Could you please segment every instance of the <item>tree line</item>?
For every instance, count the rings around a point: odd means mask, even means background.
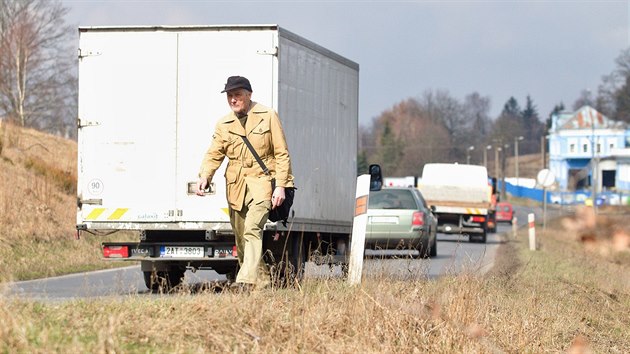
[[[358,167],[360,174],[367,170],[367,163],[380,163],[389,176],[417,175],[422,165],[428,162],[480,161],[486,146],[505,147],[516,138],[523,137],[519,142],[520,154],[540,152],[540,137],[546,134],[551,114],[566,110],[562,101],[542,120],[531,96],[526,96],[523,108],[514,96],[508,99],[498,117],[490,117],[490,97],[473,92],[460,101],[445,90],[428,90],[418,97],[408,98],[395,104],[373,120],[370,126],[360,128]],[[76,30],[66,24],[65,17],[68,11],[59,0],[0,0],[0,119],[67,137],[76,138],[77,100],[77,54],[73,48],[77,37]],[[616,58],[614,71],[602,77],[602,81],[596,91],[584,90],[573,104],[573,111],[587,104],[613,119],[630,123],[630,47]]]
[[[469,94],[461,101],[443,90],[428,90],[418,98],[408,98],[398,103],[374,119],[371,126],[360,128],[358,171],[365,171],[369,163],[379,163],[388,176],[419,175],[424,164],[431,162],[481,163],[482,156],[488,157],[487,147],[507,149],[515,139],[519,139],[519,153],[525,154],[537,152],[540,148],[540,137],[545,133],[545,127],[530,96],[526,97],[525,107],[521,108],[513,96],[506,102],[500,115],[495,119],[490,118],[490,97],[483,96],[476,92]]]
[[[506,154],[512,156],[517,145],[519,154],[540,153],[542,149],[547,150],[542,139],[551,125],[551,116],[567,110],[574,111],[586,105],[590,105],[611,119],[630,123],[630,47],[621,52],[615,61],[616,67],[611,74],[604,75],[595,95],[591,90],[583,90],[570,108],[560,101],[546,117],[541,117],[531,96],[526,96],[523,108],[515,97],[510,97],[504,104],[501,113],[496,117],[490,117],[490,97],[473,92],[460,101],[445,90],[428,90],[418,97],[407,98],[375,117],[369,126],[360,126],[359,139],[358,174],[366,173],[368,164],[379,163],[388,176],[420,175],[423,164],[433,162],[483,164],[499,147],[502,151],[500,164],[505,164]]]

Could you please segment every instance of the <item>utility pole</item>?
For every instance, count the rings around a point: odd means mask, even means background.
[[[545,148],[545,137],[544,135],[540,137],[540,159],[542,162],[542,166],[541,170],[543,170],[547,167],[547,163],[545,155],[546,155]]]
[[[495,177],[498,181],[500,179],[499,170],[499,153],[502,149],[500,146],[499,147],[495,147]]]
[[[487,157],[487,151],[491,149],[492,149],[492,147],[491,145],[487,145],[485,149],[483,151],[483,163],[487,170],[488,165],[487,162],[488,162]]]
[[[524,137],[522,136],[517,136],[519,137],[515,137],[514,144],[515,148],[515,171],[516,185],[519,186],[519,149],[518,142],[524,139]]]
[[[597,173],[597,168],[595,146],[595,121],[594,116],[595,115],[591,114],[591,131],[592,129],[591,144],[592,155],[591,164],[591,175],[592,193],[591,197],[594,211],[596,214],[597,210],[596,200],[597,194],[597,186],[596,181],[598,180],[596,177]]]

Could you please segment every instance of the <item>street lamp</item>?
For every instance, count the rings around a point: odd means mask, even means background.
[[[470,153],[473,149],[474,151],[474,146],[469,146],[467,150],[467,164],[470,164]]]
[[[491,145],[487,145],[483,152],[483,158],[484,168],[485,166],[487,170],[487,151],[491,149],[492,149],[492,147]]]
[[[503,152],[501,160],[501,195],[504,196],[506,195],[506,185],[505,181],[506,173],[506,162],[507,158],[508,150],[511,146],[508,144],[504,144],[503,148]]]
[[[514,142],[515,170],[516,185],[519,186],[519,157],[518,142],[524,140],[524,136],[519,136],[514,138]]]
[[[503,150],[502,149],[500,146],[495,148],[495,179],[496,177],[498,181],[499,179],[499,152]]]

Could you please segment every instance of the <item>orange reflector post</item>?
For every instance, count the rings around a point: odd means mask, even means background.
[[[356,199],[355,208],[355,212],[354,216],[357,217],[355,216],[361,215],[367,213],[367,206],[368,196],[362,196]]]
[[[127,258],[129,257],[128,246],[104,246],[103,249],[103,256],[106,258]]]

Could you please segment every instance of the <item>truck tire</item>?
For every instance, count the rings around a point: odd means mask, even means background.
[[[480,243],[486,243],[487,241],[487,233],[485,230],[484,232],[476,236],[475,241],[475,242]]]
[[[143,274],[146,287],[154,293],[159,292],[167,292],[171,290],[182,282],[184,275],[185,270],[177,269],[173,269],[168,271],[144,271]]]
[[[275,250],[270,258],[266,257],[265,261],[270,270],[272,285],[274,287],[286,287],[301,282],[304,273],[306,258],[305,240],[302,239],[302,235],[298,235],[290,234],[286,240],[286,246]]]

